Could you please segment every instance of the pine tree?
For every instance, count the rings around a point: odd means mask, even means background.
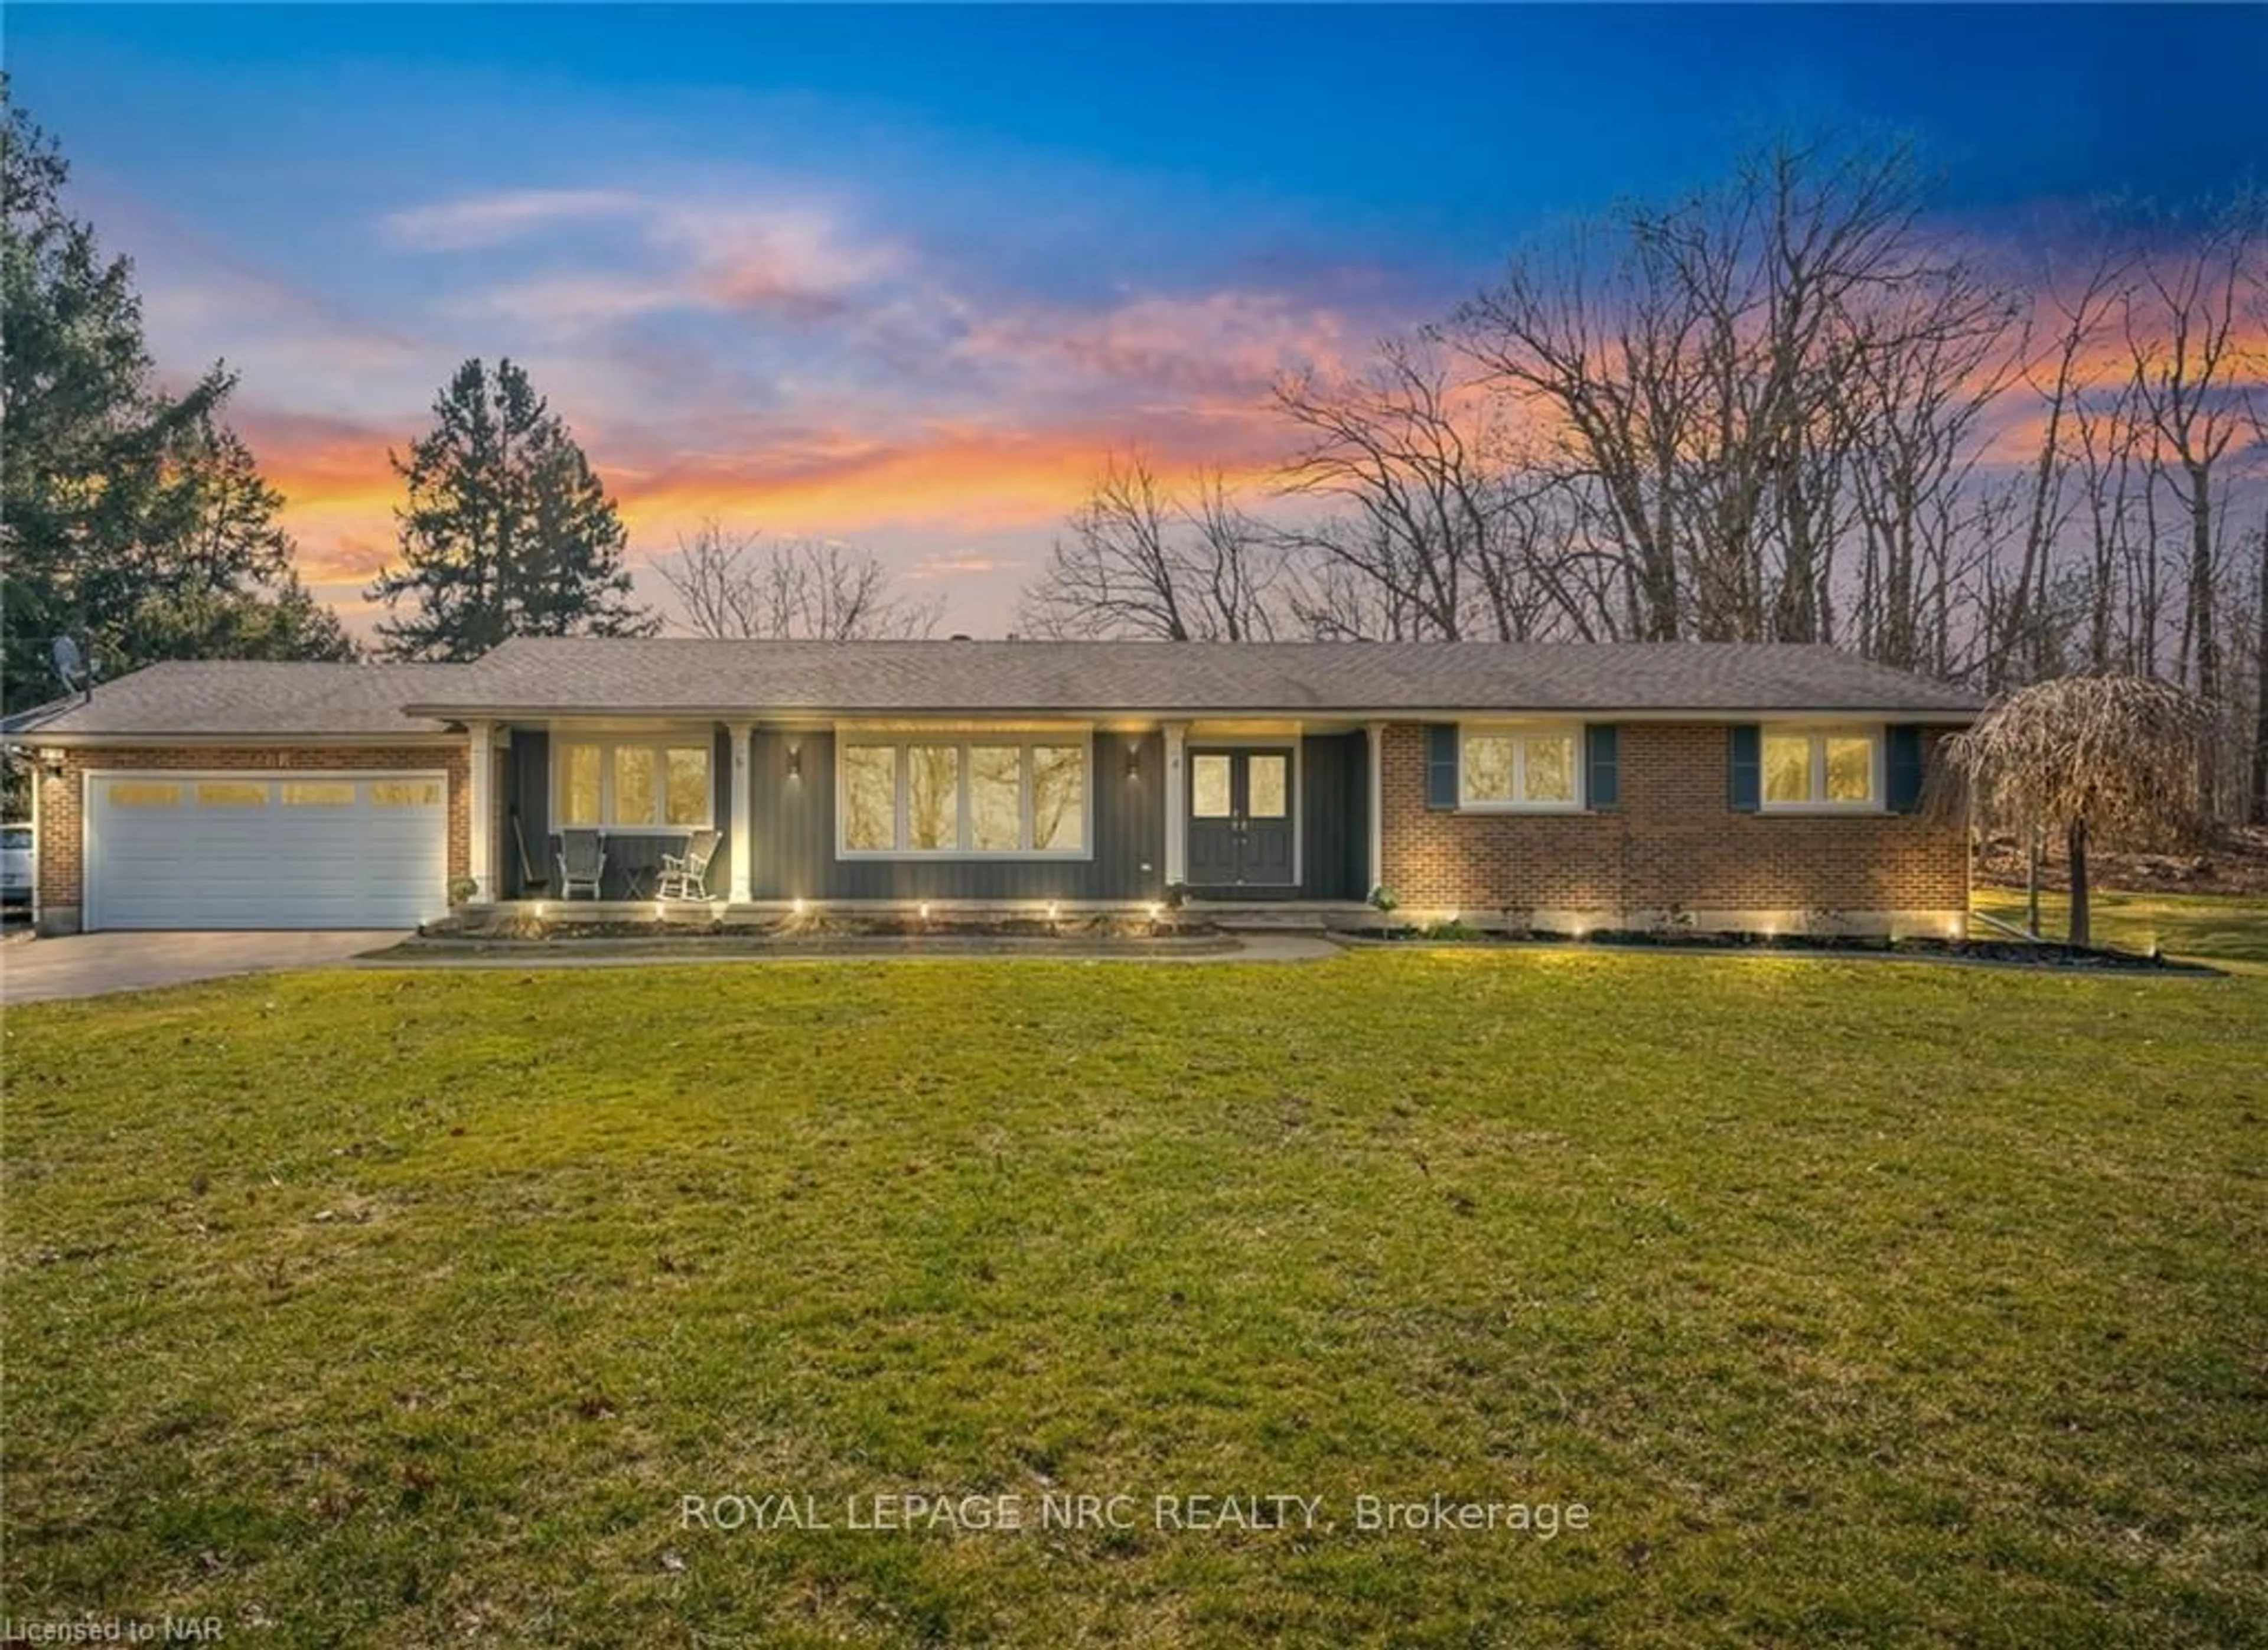
[[[175,443],[166,469],[172,530],[160,556],[147,559],[138,600],[107,622],[99,632],[108,654],[138,663],[160,659],[355,659],[361,652],[331,609],[317,602],[297,574],[295,541],[281,523],[284,496],[261,475],[252,450],[238,433],[207,416]]]
[[[402,564],[382,571],[369,593],[389,609],[376,627],[386,652],[395,657],[434,660],[468,660],[512,636],[643,635],[658,629],[658,618],[631,601],[631,579],[624,561],[626,534],[612,503],[571,435],[515,363],[502,359],[493,373],[477,357],[463,363],[435,403],[436,426],[402,457],[388,454],[409,494],[397,515]]]
[[[8,102],[0,173],[5,229],[0,231],[0,390],[6,406],[6,440],[0,449],[0,698],[13,707],[37,702],[61,690],[48,667],[50,640],[63,630],[95,634],[140,599],[151,557],[181,527],[183,501],[168,488],[166,465],[172,445],[225,398],[230,380],[217,365],[184,396],[158,392],[127,259],[103,257],[90,225],[70,217],[60,203],[69,168],[55,144],[11,98],[0,78],[0,99]],[[106,659],[112,668],[140,660]]]
[[[129,261],[103,257],[92,228],[62,206],[69,169],[55,144],[12,101],[0,76],[0,103],[7,103],[0,181],[5,233],[0,233],[0,390],[6,406],[5,442],[0,445],[0,700],[19,708],[62,692],[49,665],[52,638],[67,631],[90,643],[106,676],[170,657],[345,658],[356,652],[333,613],[315,603],[292,569],[294,545],[278,520],[283,497],[261,477],[250,450],[218,417],[234,380],[218,363],[183,395],[163,391],[145,344]]]

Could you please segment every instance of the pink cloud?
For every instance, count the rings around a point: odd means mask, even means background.
[[[381,234],[393,246],[421,251],[453,251],[496,246],[545,227],[623,215],[637,210],[639,197],[630,193],[604,189],[540,190],[524,188],[467,196],[395,211],[380,221]]]

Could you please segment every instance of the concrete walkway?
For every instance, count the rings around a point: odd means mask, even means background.
[[[295,932],[106,932],[13,943],[0,947],[0,1002],[10,1005],[139,991],[236,975],[330,966],[400,940],[406,936],[392,931],[313,931]]]

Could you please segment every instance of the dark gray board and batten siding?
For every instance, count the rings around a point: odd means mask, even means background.
[[[1308,735],[1300,741],[1303,839],[1300,894],[1305,899],[1362,899],[1367,896],[1369,761],[1366,735],[1359,733],[1338,735]]]
[[[838,859],[836,851],[836,792],[831,733],[758,728],[751,739],[752,843],[751,895],[754,899],[1145,902],[1164,895],[1163,737],[1099,732],[1094,735],[1093,856],[1076,859]],[[1363,734],[1305,737],[1300,746],[1302,881],[1270,893],[1280,897],[1364,898],[1367,850],[1367,753]],[[549,741],[545,729],[515,729],[507,773],[530,864],[525,867],[506,825],[504,886],[512,897],[531,897],[529,870],[557,896],[556,836],[551,831]],[[603,895],[627,899],[631,872],[650,873],[662,853],[680,851],[683,835],[609,833]],[[722,898],[730,887],[730,734],[720,726],[713,733],[714,816],[722,836],[707,880],[712,895]],[[798,777],[788,776],[790,748],[800,752]],[[1127,771],[1128,745],[1139,751],[1136,771]],[[1261,897],[1257,889],[1219,892]]]
[[[1140,902],[1163,895],[1162,736],[1098,732],[1092,736],[1092,857],[1076,859],[949,858],[837,859],[833,738],[829,732],[758,729],[752,741],[752,896],[757,900],[904,900]],[[1130,775],[1125,756],[1130,743],[1138,750],[1138,765]],[[788,777],[790,748],[799,750],[799,776]]]

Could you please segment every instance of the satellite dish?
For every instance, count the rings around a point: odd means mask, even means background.
[[[68,635],[59,635],[54,640],[50,654],[55,672],[67,689],[91,693],[95,674],[79,641]]]

